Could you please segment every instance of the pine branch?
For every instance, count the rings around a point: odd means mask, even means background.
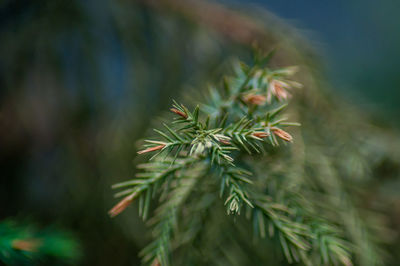
[[[266,234],[266,230],[268,230],[269,236],[273,237],[276,231],[285,256],[290,264],[294,260],[298,262],[301,260],[307,264],[309,264],[306,252],[310,250],[310,243],[307,241],[312,237],[308,226],[300,222],[296,222],[293,218],[289,217],[292,215],[291,210],[287,208],[287,206],[275,203],[267,202],[259,202],[254,209],[252,217],[253,221],[254,231],[260,235],[260,237],[265,238]]]
[[[243,169],[237,167],[227,166],[222,168],[221,175],[221,179],[220,194],[221,198],[224,193],[226,187],[228,191],[228,196],[224,203],[227,207],[227,214],[240,214],[240,210],[244,202],[249,207],[253,208],[253,204],[249,200],[248,192],[244,189],[243,184],[252,184],[252,181],[248,178],[251,174],[251,173]]]
[[[312,226],[312,231],[314,235],[315,242],[314,245],[321,255],[321,263],[326,264],[331,264],[336,265],[340,263],[344,265],[348,266],[352,265],[351,256],[354,251],[351,245],[348,241],[343,240],[343,234],[339,228],[331,226],[324,221],[320,221]]]
[[[200,109],[198,106],[191,111],[183,105],[175,102],[170,110],[176,115],[174,121],[164,125],[165,130],[154,130],[162,139],[146,140],[145,148],[137,153],[141,154],[154,153],[150,160],[155,159],[152,163],[142,165],[143,172],[137,175],[137,179],[118,184],[116,188],[129,187],[118,195],[128,195],[109,212],[113,217],[125,209],[138,196],[140,214],[143,218],[147,217],[151,198],[160,193],[163,204],[158,207],[152,220],[155,239],[142,253],[144,262],[169,266],[169,258],[171,251],[171,241],[178,223],[180,210],[191,193],[194,185],[199,177],[218,176],[219,182],[220,197],[225,197],[224,202],[228,214],[239,215],[242,207],[246,206],[253,224],[253,231],[262,238],[266,237],[266,231],[272,237],[276,236],[288,262],[302,262],[311,266],[314,260],[314,252],[318,251],[321,264],[340,263],[351,266],[352,248],[334,224],[314,211],[314,203],[298,197],[289,189],[281,188],[281,195],[289,201],[275,201],[259,187],[254,186],[252,173],[237,166],[236,162],[243,164],[241,158],[246,154],[265,152],[267,146],[277,146],[279,141],[292,142],[294,137],[281,128],[300,125],[286,121],[282,114],[291,95],[290,90],[301,86],[287,78],[297,70],[292,67],[273,70],[266,67],[272,54],[258,58],[253,66],[249,67],[244,64],[238,64],[234,77],[223,79],[223,90],[210,89],[210,99]],[[199,173],[189,172],[199,164],[204,166],[203,172]],[[159,156],[164,153],[166,158]],[[255,165],[250,163],[250,168]]]
[[[168,191],[170,182],[176,177],[176,172],[190,166],[197,161],[195,158],[182,158],[178,159],[170,158],[165,158],[165,159],[145,164],[138,165],[139,170],[140,169],[144,171],[137,174],[135,179],[114,185],[113,188],[120,188],[131,187],[117,194],[117,196],[121,196],[128,195],[108,213],[113,217],[122,212],[134,199],[139,197],[139,213],[143,220],[147,218],[150,207],[150,201],[153,196],[161,190]]]
[[[247,171],[234,169],[234,173],[223,179],[224,183],[220,184],[222,192],[226,183],[231,182],[231,191],[226,203],[230,203],[228,209],[228,213],[239,213],[242,202],[246,202],[248,207],[247,218],[252,220],[254,233],[262,238],[266,237],[268,232],[269,237],[277,236],[285,256],[289,263],[302,261],[305,265],[314,265],[314,263],[335,264],[352,265],[351,259],[351,255],[354,251],[348,241],[344,240],[343,232],[329,221],[318,216],[308,202],[296,193],[289,190],[281,188],[280,192],[288,199],[281,203],[274,201],[270,197],[249,191],[247,185],[253,183],[248,179],[243,177],[245,174],[250,175]],[[313,250],[318,250],[321,255],[320,261],[313,262],[309,254]]]
[[[340,229],[331,222],[318,216],[318,213],[310,213],[310,210],[305,210],[304,205],[300,206],[298,204],[308,204],[302,201],[291,203],[296,206],[290,207],[289,201],[284,204],[272,201],[271,199],[264,197],[257,200],[251,213],[251,217],[253,221],[253,231],[262,238],[265,238],[267,233],[271,237],[277,234],[283,252],[289,263],[302,261],[305,265],[315,265],[315,263],[320,263],[330,265],[335,265],[339,263],[347,266],[352,265],[351,258],[353,250],[350,243],[344,239],[344,234]],[[313,261],[309,253],[315,253],[318,252],[319,261]],[[292,197],[292,201],[297,199]]]
[[[156,209],[154,217],[148,223],[153,226],[153,233],[155,240],[142,250],[140,255],[143,257],[143,262],[153,265],[170,265],[170,259],[169,259],[171,248],[171,242],[175,229],[178,225],[178,216],[181,207],[194,188],[198,180],[204,173],[204,165],[194,165],[191,169],[185,170],[179,180],[175,180],[165,198],[162,198],[163,203]]]

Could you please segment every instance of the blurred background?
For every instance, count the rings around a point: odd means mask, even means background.
[[[205,89],[207,85],[219,79],[221,74],[226,72],[229,59],[233,57],[249,58],[251,50],[246,33],[239,30],[232,19],[233,34],[223,30],[230,29],[228,24],[218,29],[218,15],[228,10],[239,17],[243,14],[251,15],[255,25],[259,25],[271,39],[291,39],[290,48],[301,54],[316,66],[315,70],[333,94],[338,95],[346,102],[354,104],[375,118],[377,124],[384,124],[395,130],[399,127],[400,101],[400,59],[400,21],[397,16],[400,6],[400,1],[353,0],[349,1],[297,1],[283,0],[221,1],[210,5],[212,21],[205,21],[202,4],[189,6],[173,0],[164,1],[104,0],[8,1],[0,1],[0,162],[1,166],[0,201],[0,220],[10,218],[30,220],[42,226],[56,226],[72,232],[81,244],[83,255],[79,263],[83,265],[139,265],[137,253],[148,239],[145,225],[137,218],[135,206],[119,217],[111,220],[106,213],[115,203],[111,184],[133,177],[135,169],[134,164],[137,148],[135,144],[147,131],[153,117],[157,116],[171,104],[171,99],[179,99],[184,91],[193,88]]]

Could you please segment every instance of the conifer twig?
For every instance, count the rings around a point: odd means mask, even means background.
[[[170,110],[175,116],[174,121],[164,125],[164,130],[155,130],[159,137],[154,139],[148,140],[139,154],[151,154],[150,162],[139,167],[143,170],[135,179],[115,185],[115,188],[127,188],[118,194],[126,197],[109,212],[112,217],[124,210],[135,198],[139,197],[139,213],[145,220],[148,215],[151,199],[157,195],[163,202],[156,210],[152,221],[155,240],[142,251],[143,261],[147,263],[169,265],[172,239],[185,202],[191,196],[197,180],[217,176],[220,194],[228,214],[239,215],[243,207],[249,210],[254,232],[262,238],[266,237],[266,231],[271,238],[276,234],[283,253],[289,262],[296,261],[311,265],[314,251],[319,250],[322,263],[340,263],[351,266],[351,251],[350,244],[342,238],[342,231],[334,229],[335,225],[314,211],[314,203],[297,196],[289,189],[282,188],[280,193],[285,201],[272,201],[272,195],[267,194],[252,182],[261,178],[252,176],[254,164],[247,160],[248,165],[242,160],[243,156],[253,156],[259,153],[268,154],[268,151],[282,143],[289,143],[295,141],[292,135],[283,128],[300,124],[286,121],[282,114],[291,96],[291,91],[301,86],[288,78],[295,73],[296,68],[291,67],[272,70],[266,67],[272,55],[268,54],[263,56],[257,55],[254,65],[250,67],[242,63],[236,65],[234,77],[224,79],[223,90],[211,89],[208,101],[200,107],[196,106],[192,112],[184,105],[175,102]],[[194,171],[200,164],[202,171]],[[186,210],[184,215],[190,215],[190,210]],[[201,193],[213,193],[205,191]]]

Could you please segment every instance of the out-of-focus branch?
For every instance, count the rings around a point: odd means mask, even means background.
[[[234,41],[244,45],[252,45],[256,43],[258,45],[263,46],[267,44],[275,43],[273,36],[269,35],[265,28],[250,18],[242,14],[229,9],[221,4],[215,3],[208,1],[180,0],[136,0],[149,7],[157,9],[162,11],[165,10],[179,13],[201,25],[204,25],[216,31],[222,35]]]

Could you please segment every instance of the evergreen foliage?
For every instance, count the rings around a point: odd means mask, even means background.
[[[68,233],[57,230],[44,229],[40,230],[31,225],[25,224],[19,224],[12,220],[8,220],[0,222],[0,261],[8,265],[26,265],[39,264],[42,262],[55,260],[66,262],[74,262],[80,255],[80,251],[77,242]]]
[[[204,258],[184,255],[178,251],[190,247],[200,250],[208,247],[197,246],[203,234],[213,226],[224,230],[222,219],[226,220],[238,231],[251,227],[254,236],[261,240],[269,237],[261,245],[268,246],[271,241],[280,247],[277,254],[283,254],[288,263],[299,262],[307,265],[326,264],[352,265],[356,256],[365,257],[361,251],[356,249],[354,241],[348,234],[346,225],[335,216],[336,203],[325,198],[331,194],[314,182],[291,169],[292,162],[296,155],[296,150],[285,144],[297,141],[286,131],[286,127],[300,126],[296,123],[287,121],[284,113],[293,89],[300,88],[300,84],[289,79],[298,70],[293,67],[272,69],[267,66],[273,53],[264,56],[256,55],[252,67],[239,62],[235,67],[235,75],[224,79],[220,90],[211,87],[209,97],[205,104],[196,107],[191,111],[183,105],[175,102],[171,110],[175,116],[173,122],[163,125],[164,129],[155,131],[159,138],[147,140],[139,154],[151,154],[150,162],[139,166],[142,171],[135,179],[115,185],[115,188],[126,188],[117,195],[126,197],[109,212],[111,216],[119,215],[134,199],[139,198],[139,213],[145,220],[148,216],[152,199],[158,197],[160,203],[149,223],[153,226],[154,241],[142,251],[143,262],[153,265],[170,265],[171,253],[179,253],[181,262],[187,266],[189,262],[197,265],[205,263]],[[235,242],[242,246],[252,244],[250,239],[243,240],[231,230],[229,247]],[[228,216],[213,221],[207,218],[214,212],[220,212],[223,204]],[[339,180],[333,176],[333,181],[342,195],[334,200],[345,200],[346,193]],[[206,254],[212,258],[207,263],[219,265],[222,256]],[[201,204],[204,198],[208,198],[213,204]],[[219,230],[213,237],[223,239]],[[221,198],[219,202],[215,200],[217,194]],[[374,244],[367,242],[372,249]]]
[[[104,216],[104,206],[112,203],[103,193],[119,176],[128,176],[131,171],[132,141],[141,137],[152,116],[171,103],[170,97],[189,84],[197,87],[217,77],[226,60],[233,55],[246,61],[250,46],[257,42],[265,50],[280,47],[270,65],[299,65],[301,70],[294,80],[301,81],[305,89],[293,90],[290,104],[284,107],[289,96],[283,92],[278,99],[272,90],[259,93],[245,92],[238,98],[226,96],[246,79],[247,73],[223,80],[204,102],[199,98],[182,101],[192,115],[199,102],[198,119],[204,125],[210,115],[209,126],[185,135],[177,131],[184,122],[175,124],[166,119],[166,124],[182,138],[191,141],[200,133],[208,134],[212,145],[237,148],[223,153],[233,159],[233,165],[217,156],[211,165],[210,148],[203,148],[202,140],[182,146],[180,156],[178,141],[168,156],[166,149],[151,161],[140,165],[138,177],[121,185],[120,196],[126,197],[111,213],[116,215],[133,202],[138,205],[140,213],[153,229],[154,242],[142,253],[145,263],[183,265],[281,265],[298,260],[316,265],[340,262],[348,265],[348,257],[355,265],[398,264],[400,244],[399,237],[400,140],[398,130],[388,126],[389,119],[381,114],[389,105],[374,109],[369,105],[360,110],[354,95],[346,99],[337,95],[346,90],[354,91],[356,84],[345,84],[346,88],[333,88],[325,82],[318,52],[296,29],[259,7],[222,5],[214,1],[180,0],[136,1],[109,1],[92,5],[76,1],[51,1],[27,2],[5,1],[1,4],[0,83],[3,89],[0,121],[4,128],[0,137],[3,176],[1,188],[3,216],[24,212],[32,213],[37,221],[59,220],[79,234],[85,251],[84,265],[137,265],[136,252],[146,243],[139,217],[125,216],[112,226]],[[357,65],[364,60],[370,60],[369,68],[360,75],[356,67],[347,74],[370,85],[363,88],[361,97],[374,106],[386,98],[388,103],[394,103],[397,79],[390,79],[390,73],[396,76],[390,58],[379,57],[386,67],[367,57],[360,57]],[[37,230],[29,225],[3,224],[1,251],[14,255],[1,263],[22,264],[12,258],[42,265],[46,256],[41,249],[30,254],[13,249],[10,241],[27,230],[40,240],[48,230]],[[284,108],[273,118],[278,120],[285,114],[303,126],[288,129],[289,135],[275,129],[273,136],[253,128],[258,122],[250,118],[254,114],[260,118],[261,105],[270,112]],[[150,139],[162,142],[143,148],[156,149],[145,153],[152,157],[167,140],[158,133]],[[181,118],[185,108],[176,103],[174,108],[175,118]],[[160,123],[156,127],[174,141],[174,136]],[[389,245],[380,245],[391,257],[383,256],[375,243],[384,241]],[[233,130],[240,120],[243,130]],[[397,58],[386,49],[386,57]],[[353,47],[342,47],[347,54]],[[124,230],[115,230],[122,222]],[[258,60],[259,69],[266,67]],[[219,134],[217,141],[210,134]],[[393,231],[383,230],[389,225]]]

